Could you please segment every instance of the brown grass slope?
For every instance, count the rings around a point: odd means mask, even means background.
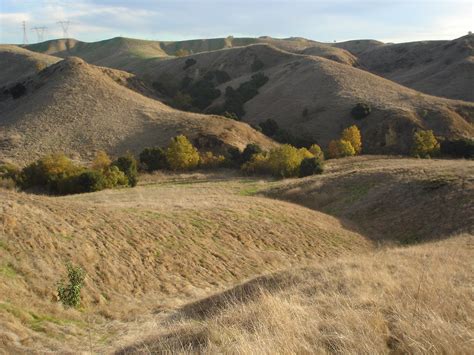
[[[28,50],[52,55],[64,58],[71,56],[77,56],[92,64],[125,70],[135,62],[149,58],[164,57],[168,55],[162,48],[160,42],[117,37],[110,39],[91,43],[79,41],[74,39],[58,39],[30,45],[26,46]]]
[[[311,54],[351,65],[355,63],[353,56],[347,51],[331,45],[302,38],[279,39],[266,36],[256,38],[233,38],[235,37],[188,40],[182,41],[150,41],[119,37],[96,42],[84,42],[73,39],[59,39],[26,46],[31,51],[43,53],[60,57],[77,56],[92,64],[124,70],[131,70],[141,62],[146,63],[148,59],[155,58],[174,57],[179,50],[183,50],[194,53],[208,52],[227,48],[242,47],[258,43],[269,44],[287,51],[298,53],[312,47]]]
[[[359,62],[370,71],[406,86],[428,94],[455,99],[474,101],[474,35],[469,35],[450,41],[430,41],[380,45],[364,51],[358,55]]]
[[[208,70],[225,70],[233,79],[220,87],[222,94],[227,86],[237,87],[241,83],[250,79],[252,73],[251,66],[256,58],[264,63],[263,71],[270,80],[259,90],[259,94],[245,104],[245,121],[255,124],[268,118],[276,120],[280,126],[290,130],[297,135],[305,134],[310,138],[317,141],[324,146],[332,139],[337,138],[343,128],[356,123],[360,126],[365,144],[365,152],[409,152],[413,130],[417,128],[432,129],[438,135],[449,137],[473,137],[474,104],[428,96],[362,70],[321,58],[294,54],[280,50],[272,46],[259,44],[240,48],[234,48],[198,54],[191,56],[198,62],[186,70],[183,69],[186,58],[148,61],[146,66],[139,66],[133,70],[139,76],[166,83],[172,81],[178,85],[185,76],[197,79],[201,78]],[[359,102],[367,102],[372,108],[372,115],[361,121],[356,121],[351,117],[350,110]],[[224,102],[224,94],[212,106],[217,107]],[[302,114],[304,109],[308,110],[307,117]]]
[[[138,152],[146,146],[166,145],[172,137],[182,133],[199,140],[201,146],[218,149],[230,145],[242,148],[249,142],[255,142],[268,147],[274,145],[271,141],[245,124],[216,116],[207,116],[183,112],[172,109],[159,102],[141,95],[124,86],[134,78],[131,74],[90,65],[78,58],[69,58],[52,66],[33,77],[27,83],[27,95],[15,100],[8,96],[3,96],[0,105],[1,120],[0,125],[3,141],[8,143],[1,152],[2,157],[21,162],[29,161],[49,152],[60,151],[87,160],[97,149],[103,149],[113,154],[121,154],[127,151]]]
[[[343,227],[335,218],[292,204],[250,195],[266,182],[223,175],[212,177],[195,174],[176,179],[143,178],[143,185],[133,189],[111,190],[88,194],[56,198],[0,190],[0,340],[0,347],[11,351],[48,350],[90,351],[103,352],[105,345],[126,339],[121,333],[135,329],[136,320],[151,314],[167,313],[178,305],[239,283],[246,279],[270,272],[328,258],[371,250],[371,244],[362,236]],[[82,266],[87,272],[86,284],[82,294],[82,311],[65,310],[56,301],[56,283],[64,273],[64,266],[67,260]]]
[[[27,77],[37,73],[48,66],[57,62],[61,59],[59,58],[40,53],[36,53],[14,45],[0,45],[0,88],[4,89],[15,83],[24,79]]]
[[[474,234],[474,162],[461,160],[431,160],[388,158],[375,156],[345,159],[338,161],[328,161],[327,172],[323,175],[287,182],[263,192],[268,196],[297,203],[351,222],[357,225],[364,234],[373,240],[379,242],[391,241],[401,243],[411,243],[446,237],[452,234],[465,233]]]
[[[117,354],[144,353],[195,353],[208,354],[223,353],[296,354],[307,353],[330,354],[338,353],[379,354],[408,353],[415,354],[441,353],[448,354],[468,354],[472,352],[472,315],[474,311],[470,286],[472,282],[472,264],[474,240],[472,236],[465,235],[445,241],[406,248],[381,250],[369,255],[343,258],[306,268],[287,271],[259,278],[224,292],[185,306],[172,321],[158,323],[133,343],[119,350]]]

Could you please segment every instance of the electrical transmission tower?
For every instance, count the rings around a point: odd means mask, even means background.
[[[70,21],[58,21],[57,23],[61,25],[63,32],[63,38],[68,38],[68,30],[70,23]]]
[[[44,38],[44,35],[47,29],[47,27],[43,26],[36,26],[31,29],[33,32],[33,30],[36,31],[38,42],[43,42]]]
[[[27,45],[28,44],[28,40],[26,26],[26,21],[24,21],[22,22],[23,34],[23,45]]]

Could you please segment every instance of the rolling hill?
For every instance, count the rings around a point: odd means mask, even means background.
[[[429,41],[380,45],[369,48],[356,54],[361,65],[372,72],[406,86],[428,94],[455,99],[474,101],[474,35],[469,35],[450,41]]]
[[[470,282],[472,265],[473,164],[460,160],[445,161],[380,157],[362,157],[328,161],[326,175],[278,181],[243,177],[228,171],[174,175],[159,174],[142,176],[139,187],[60,197],[34,195],[0,189],[0,345],[5,352],[93,352],[102,353],[144,351],[198,352],[213,353],[228,350],[245,353],[257,349],[274,353],[278,348],[290,352],[326,352],[358,349],[362,352],[418,352],[427,347],[444,352],[465,352],[472,337],[469,319],[472,309]],[[68,309],[59,305],[55,290],[67,260],[83,267],[87,273],[80,310]],[[407,234],[419,228],[418,238],[405,238],[400,226],[408,226]]]
[[[40,53],[36,53],[20,47],[12,45],[0,45],[0,88],[6,89],[4,88],[13,83],[24,80],[29,76],[33,75],[50,65],[57,62],[61,59],[59,58]]]
[[[132,74],[90,65],[78,58],[71,57],[47,68],[24,82],[26,94],[14,100],[8,93],[3,93],[0,103],[2,158],[22,162],[30,161],[46,153],[60,151],[74,156],[79,159],[89,159],[96,150],[103,149],[114,155],[130,151],[136,153],[147,146],[166,145],[172,137],[180,133],[188,135],[200,147],[204,149],[219,150],[232,145],[243,149],[248,142],[255,142],[268,147],[274,144],[270,139],[252,129],[248,125],[221,117],[188,113],[175,110],[159,102],[128,88],[133,87],[137,90],[146,88]]]
[[[177,88],[183,87],[184,80],[193,83],[200,82],[208,72],[225,72],[230,79],[218,87],[222,94],[206,109],[211,113],[224,104],[226,87],[230,86],[235,89],[241,84],[249,81],[254,72],[252,64],[256,62],[262,62],[260,70],[270,79],[259,90],[257,95],[245,103],[243,120],[252,124],[256,124],[269,118],[273,119],[282,127],[297,135],[304,135],[324,146],[331,140],[338,137],[343,128],[356,123],[363,132],[365,153],[407,153],[410,149],[413,130],[420,128],[433,130],[438,136],[451,137],[473,137],[474,104],[461,101],[449,100],[423,94],[362,70],[319,57],[300,55],[284,51],[265,44],[258,44],[239,48],[233,48],[197,54],[188,57],[162,60],[149,60],[145,63],[136,66],[132,71],[140,78],[147,78],[163,87],[170,86]],[[364,102],[372,106],[372,113],[364,120],[354,120],[351,116],[351,110],[358,102]],[[196,62],[190,66],[185,65],[190,58]]]

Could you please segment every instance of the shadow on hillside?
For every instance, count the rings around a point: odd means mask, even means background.
[[[474,182],[469,178],[454,176],[396,176],[385,173],[351,173],[341,177],[319,177],[264,191],[265,196],[298,204],[337,217],[345,228],[357,231],[377,243],[392,243],[406,245],[447,238],[457,234],[474,231]]]

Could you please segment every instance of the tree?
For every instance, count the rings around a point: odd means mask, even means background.
[[[341,137],[341,139],[350,142],[352,146],[354,149],[356,155],[361,153],[362,147],[362,142],[361,135],[360,131],[356,125],[353,125],[343,130]]]
[[[319,145],[315,144],[314,144],[310,146],[309,150],[314,156],[314,157],[320,161],[324,161],[324,154],[322,150]]]
[[[65,306],[70,307],[75,307],[79,306],[80,302],[80,293],[84,283],[85,275],[85,271],[80,267],[75,267],[70,263],[66,264],[67,271],[67,275],[68,283],[63,279],[60,280],[58,284],[57,289],[59,299]]]
[[[340,139],[338,140],[333,140],[329,143],[328,150],[328,154],[330,158],[338,158],[355,155],[355,150],[350,142],[345,140]]]
[[[160,169],[164,169],[168,168],[166,156],[166,152],[163,148],[157,147],[152,148],[146,148],[140,153],[139,157],[140,163],[142,163],[148,172],[152,172]]]
[[[287,177],[298,176],[299,172],[299,168],[301,163],[304,158],[315,158],[307,149],[303,148],[299,149],[295,147],[288,144],[285,144],[281,146],[273,149],[269,153],[268,160],[268,164],[269,168],[274,176],[283,177]]]
[[[435,136],[434,135],[432,130],[419,130],[413,134],[413,144],[412,153],[414,156],[418,156],[423,158],[433,156],[439,154],[440,146]]]
[[[104,171],[110,166],[112,162],[110,158],[105,151],[101,150],[97,152],[95,157],[92,163],[92,168],[96,170]]]
[[[136,186],[138,182],[138,165],[136,160],[131,154],[127,154],[127,155],[120,157],[115,161],[113,162],[113,166],[115,166],[124,173],[128,180],[129,185],[132,187]]]
[[[166,159],[169,167],[173,170],[187,170],[196,167],[199,163],[200,158],[197,150],[191,143],[184,135],[179,135],[171,140],[171,142],[166,151]]]
[[[301,162],[299,169],[299,177],[303,177],[322,173],[324,169],[323,165],[323,161],[316,158],[316,157],[311,158],[307,157],[309,158],[304,158]]]
[[[252,143],[249,144],[248,143],[241,155],[241,164],[245,163],[251,160],[252,157],[257,154],[262,153],[262,150],[260,146],[256,144]]]
[[[371,112],[371,108],[368,104],[364,103],[357,103],[355,107],[351,110],[351,115],[352,113],[353,118],[358,119],[362,119],[368,116]]]

